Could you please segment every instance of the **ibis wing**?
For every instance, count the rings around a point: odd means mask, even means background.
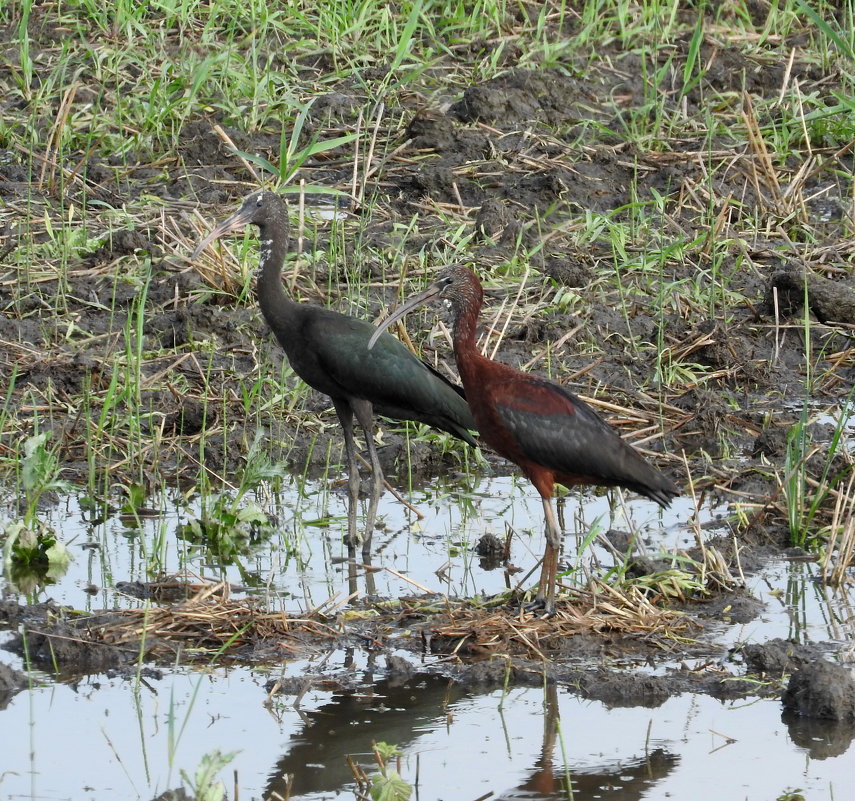
[[[515,441],[519,450],[527,459],[561,474],[599,479],[605,483],[620,482],[626,478],[626,461],[641,459],[630,446],[583,401],[557,384],[531,376],[526,376],[521,380],[505,383],[495,404],[500,423]]]
[[[475,424],[461,388],[444,377],[409,351],[400,341],[388,334],[383,334],[369,352],[367,343],[376,328],[365,321],[331,312],[329,316],[315,317],[312,339],[320,373],[325,376],[329,386],[317,388],[333,396],[362,398],[370,401],[378,413],[397,419],[417,420],[445,430],[474,444],[467,430],[475,430]]]

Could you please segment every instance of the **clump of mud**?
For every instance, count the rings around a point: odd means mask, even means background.
[[[817,660],[797,669],[792,675],[782,699],[785,709],[799,716],[824,719],[855,725],[855,682],[849,669],[825,660]]]
[[[744,645],[740,650],[749,670],[758,675],[778,678],[799,670],[815,661],[818,655],[816,646],[803,644],[788,640],[774,639],[764,643],[753,643]]]
[[[19,671],[5,664],[0,663],[0,710],[5,709],[13,696],[28,686],[28,679],[26,675]]]
[[[811,272],[798,265],[787,264],[774,272],[770,279],[765,301],[767,309],[778,309],[788,316],[802,316],[806,301],[810,312],[822,323],[843,323],[847,325],[855,325],[855,285],[851,286],[843,282],[831,280]]]
[[[27,607],[5,600],[0,607],[0,621],[17,626],[19,630],[5,645],[6,649],[28,659],[36,667],[52,672],[57,668],[67,674],[99,673],[131,664],[139,657],[139,641],[135,645],[106,642],[101,634],[114,618],[113,613],[107,612],[89,615],[80,615],[71,610],[50,603]]]

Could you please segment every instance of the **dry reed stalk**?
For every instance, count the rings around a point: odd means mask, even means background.
[[[848,571],[855,561],[855,472],[850,472],[846,490],[837,494],[830,524],[830,532],[821,564],[821,573],[823,580],[834,586],[841,586],[848,578]]]

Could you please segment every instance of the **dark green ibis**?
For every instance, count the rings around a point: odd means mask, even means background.
[[[361,540],[363,552],[367,557],[384,478],[372,437],[374,412],[393,419],[419,421],[447,432],[474,446],[475,424],[462,390],[420,359],[392,335],[384,334],[372,350],[367,345],[376,330],[371,323],[318,306],[295,302],[284,290],[281,274],[289,243],[289,221],[286,201],[271,191],[258,191],[248,196],[234,214],[215,227],[197,246],[192,257],[196,258],[213,240],[252,223],[259,227],[260,261],[256,292],[262,314],[285,352],[295,372],[310,386],[330,397],[343,430],[349,475],[348,544],[352,549]],[[372,490],[363,538],[357,531],[356,516],[360,483],[353,429],[354,415],[363,430],[372,471]]]
[[[553,614],[559,546],[561,534],[551,499],[556,482],[567,487],[583,484],[626,487],[666,507],[679,491],[670,479],[650,465],[581,399],[558,384],[493,361],[481,355],[476,346],[476,327],[483,300],[482,286],[472,271],[458,264],[447,269],[427,290],[413,297],[383,322],[369,343],[369,347],[386,336],[383,329],[414,308],[437,298],[445,300],[451,308],[455,359],[481,439],[498,453],[518,465],[541,495],[546,523],[546,545],[535,605]]]

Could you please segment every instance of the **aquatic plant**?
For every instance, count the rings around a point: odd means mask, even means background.
[[[63,575],[72,557],[53,529],[41,520],[37,513],[40,502],[46,493],[66,490],[70,486],[59,477],[60,468],[56,450],[47,447],[49,432],[44,432],[28,438],[24,443],[20,474],[20,485],[22,492],[23,517],[8,523],[2,530],[4,574],[25,593],[34,590],[39,583],[51,583]]]

